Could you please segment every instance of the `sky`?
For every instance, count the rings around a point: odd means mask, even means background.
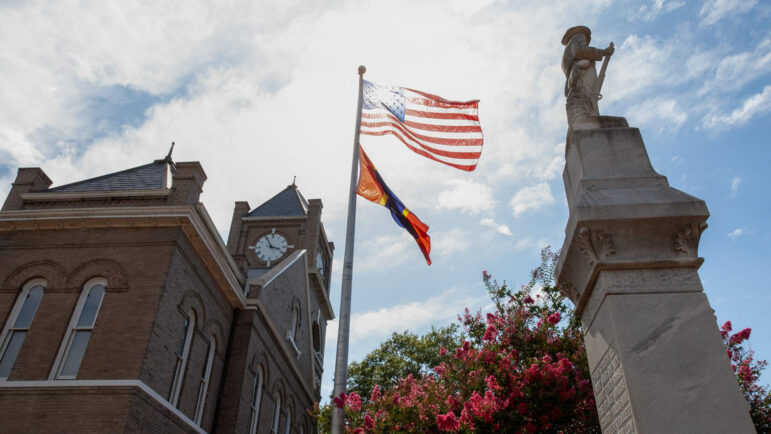
[[[247,200],[253,208],[295,181],[306,198],[322,198],[325,229],[337,248],[332,268],[332,305],[338,310],[359,65],[367,66],[366,79],[380,84],[410,87],[455,100],[480,99],[479,116],[486,140],[477,171],[466,173],[417,156],[392,137],[363,137],[361,142],[391,188],[416,215],[430,226],[433,265],[427,266],[416,244],[382,207],[359,199],[355,242],[350,360],[358,360],[395,331],[421,332],[453,322],[464,309],[490,308],[481,277],[482,269],[516,287],[527,282],[530,270],[538,265],[540,248],[562,246],[568,213],[562,180],[566,126],[560,41],[566,29],[579,23],[592,28],[592,45],[603,49],[613,40],[616,50],[609,64],[600,107],[601,114],[626,117],[630,125],[640,129],[653,165],[674,187],[705,200],[711,213],[698,253],[706,259],[699,273],[719,323],[731,319],[736,329],[752,327],[751,345],[760,358],[771,358],[771,284],[762,274],[771,270],[771,199],[771,182],[766,174],[771,158],[771,4],[755,0],[655,1],[594,0],[586,2],[465,0],[196,1],[0,1],[0,197],[5,197],[19,167],[41,166],[57,186],[162,159],[173,140],[175,161],[200,161],[208,176],[201,198],[225,240],[235,201]],[[337,321],[327,331],[323,396],[332,391]]]

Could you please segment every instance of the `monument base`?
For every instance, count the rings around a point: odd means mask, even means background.
[[[667,179],[652,168],[638,129],[627,127],[624,118],[599,117],[596,125],[577,125],[569,134],[566,149],[566,167],[563,175],[570,213],[556,276],[559,289],[574,302],[584,330],[586,349],[603,433],[703,433],[712,432],[755,433],[749,414],[749,407],[741,392],[722,343],[714,314],[703,291],[697,270],[703,261],[697,254],[699,238],[709,214],[703,201],[669,186]]]

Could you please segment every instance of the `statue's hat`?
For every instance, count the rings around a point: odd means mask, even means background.
[[[587,44],[591,41],[591,31],[588,27],[581,25],[575,26],[568,29],[562,39],[562,45],[567,45],[571,38],[575,35],[581,33],[585,35]]]

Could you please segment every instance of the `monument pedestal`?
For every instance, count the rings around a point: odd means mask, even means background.
[[[594,125],[578,125],[570,131],[566,149],[566,165],[563,176],[570,212],[565,239],[556,274],[557,286],[574,302],[584,330],[586,349],[603,433],[754,433],[748,405],[741,392],[722,343],[714,314],[704,293],[697,271],[703,261],[697,254],[699,240],[709,214],[703,201],[669,186],[667,179],[652,168],[639,130],[628,126],[623,118],[599,117]]]

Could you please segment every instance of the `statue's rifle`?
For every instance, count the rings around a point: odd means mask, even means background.
[[[600,91],[602,87],[604,80],[607,68],[611,55],[605,56],[598,78],[598,83],[597,90],[598,100],[602,98]],[[615,46],[612,41],[609,46],[611,48]]]

